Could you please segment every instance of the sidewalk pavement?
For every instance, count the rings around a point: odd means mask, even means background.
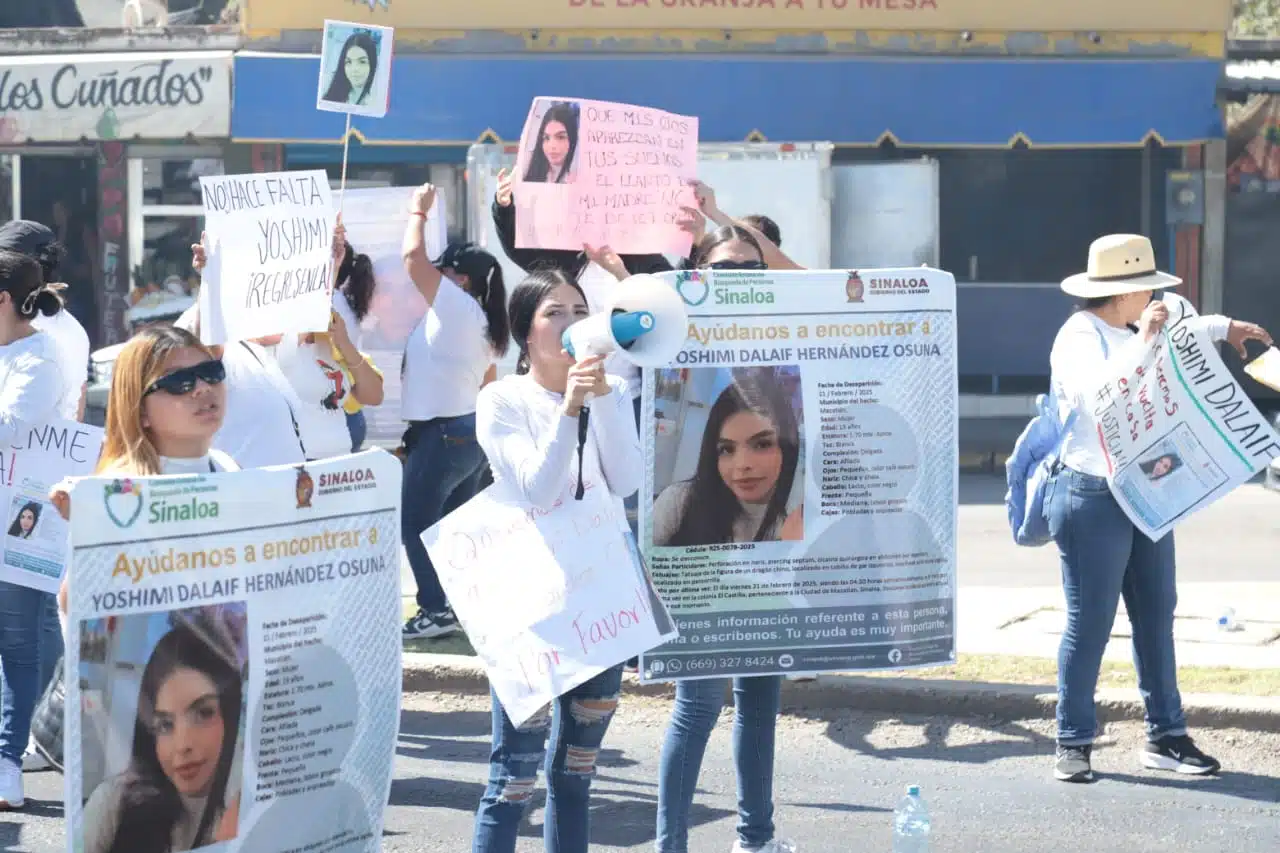
[[[927,669],[892,676],[826,675],[813,682],[786,682],[783,707],[808,709],[845,708],[892,714],[948,715],[989,715],[1006,719],[1053,718],[1056,699],[1054,689],[1043,686],[931,679]],[[1245,669],[1280,669],[1280,583],[1258,582],[1181,583],[1174,635],[1179,666]],[[1023,588],[962,586],[957,593],[957,647],[960,655],[994,655],[1055,660],[1065,621],[1065,605],[1060,585]],[[1280,697],[1183,694],[1189,724],[1194,727],[1239,727],[1280,733]],[[487,692],[488,684],[477,658],[454,654],[404,653],[404,687],[405,691]],[[1142,704],[1135,689],[1100,689],[1097,699],[1101,718],[1142,718]],[[1125,663],[1132,660],[1130,627],[1121,602],[1105,659]],[[671,695],[670,684],[641,685],[634,676],[628,676],[624,687],[628,693]],[[1221,631],[1216,621],[1229,608],[1235,611],[1236,631]],[[406,565],[403,569],[403,589],[409,593],[416,587]],[[412,607],[412,595],[405,595],[406,612]]]

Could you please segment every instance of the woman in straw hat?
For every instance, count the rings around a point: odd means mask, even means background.
[[[1059,648],[1056,778],[1070,782],[1092,782],[1091,752],[1097,729],[1094,695],[1102,659],[1122,594],[1132,626],[1134,654],[1145,711],[1148,741],[1140,757],[1145,767],[1193,775],[1217,773],[1220,762],[1202,752],[1188,736],[1177,681],[1173,631],[1176,591],[1173,534],[1153,542],[1133,525],[1107,488],[1108,468],[1085,397],[1107,370],[1107,364],[1132,360],[1135,366],[1144,346],[1165,326],[1169,309],[1156,297],[1182,280],[1157,270],[1150,240],[1136,235],[1110,235],[1093,242],[1086,272],[1064,280],[1062,290],[1081,300],[1080,309],[1067,320],[1055,339],[1051,353],[1052,387],[1063,407],[1075,407],[1079,416],[1064,431],[1059,468],[1047,492],[1045,513],[1059,550],[1069,620]],[[1243,354],[1245,341],[1272,342],[1262,327],[1218,316],[1204,317],[1213,341],[1227,340]]]

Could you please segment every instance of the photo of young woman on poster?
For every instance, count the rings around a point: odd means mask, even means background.
[[[387,28],[326,21],[322,48],[317,109],[376,117],[385,116],[391,59],[392,31]]]
[[[1139,467],[1145,476],[1152,482],[1158,482],[1171,474],[1182,466],[1182,461],[1176,453],[1165,453],[1157,457],[1139,463]]]
[[[245,603],[235,603],[163,613],[141,613],[83,623],[81,677],[87,685],[101,684],[106,728],[119,728],[125,711],[133,720],[127,765],[91,787],[90,767],[98,763],[85,761],[84,791],[91,791],[83,811],[84,853],[177,853],[224,842],[237,837],[247,651]],[[85,756],[107,754],[98,731],[87,711],[82,731]],[[140,677],[124,664],[150,646]],[[105,635],[106,661],[97,664],[87,650],[101,643]]]
[[[574,101],[552,102],[543,115],[530,155],[529,164],[524,176],[524,182],[541,183],[572,183],[576,177],[575,160],[579,140],[580,120],[580,105]]]
[[[40,517],[41,507],[38,502],[23,502],[8,530],[8,536],[27,540],[32,537]]]
[[[788,507],[795,483],[803,481],[800,469],[800,418],[797,411],[798,394],[789,395],[783,384],[788,378],[798,391],[799,371],[795,366],[734,369],[730,383],[719,394],[707,413],[694,472],[690,478],[672,482],[656,498],[653,510],[653,542],[655,546],[689,546],[746,542],[803,540],[803,506]]]

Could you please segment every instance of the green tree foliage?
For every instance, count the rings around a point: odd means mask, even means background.
[[[1231,35],[1238,37],[1269,38],[1280,38],[1280,0],[1235,0],[1235,16]]]

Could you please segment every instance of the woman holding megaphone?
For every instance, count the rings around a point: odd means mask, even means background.
[[[643,459],[624,380],[605,375],[602,356],[589,356],[576,362],[561,343],[566,328],[589,315],[583,290],[559,270],[535,271],[513,291],[510,303],[511,334],[520,351],[516,373],[484,387],[477,402],[476,433],[497,483],[516,490],[526,502],[544,510],[572,497],[582,483],[605,490],[616,500],[637,491],[643,478]],[[489,780],[477,814],[473,853],[514,853],[520,820],[531,802],[540,765],[545,764],[548,789],[544,836],[547,853],[588,853],[589,791],[598,753],[618,703],[623,667],[615,666],[571,690],[519,727],[514,726],[495,693],[492,699],[492,745]],[[584,441],[579,445],[580,415],[590,400],[591,415]]]

